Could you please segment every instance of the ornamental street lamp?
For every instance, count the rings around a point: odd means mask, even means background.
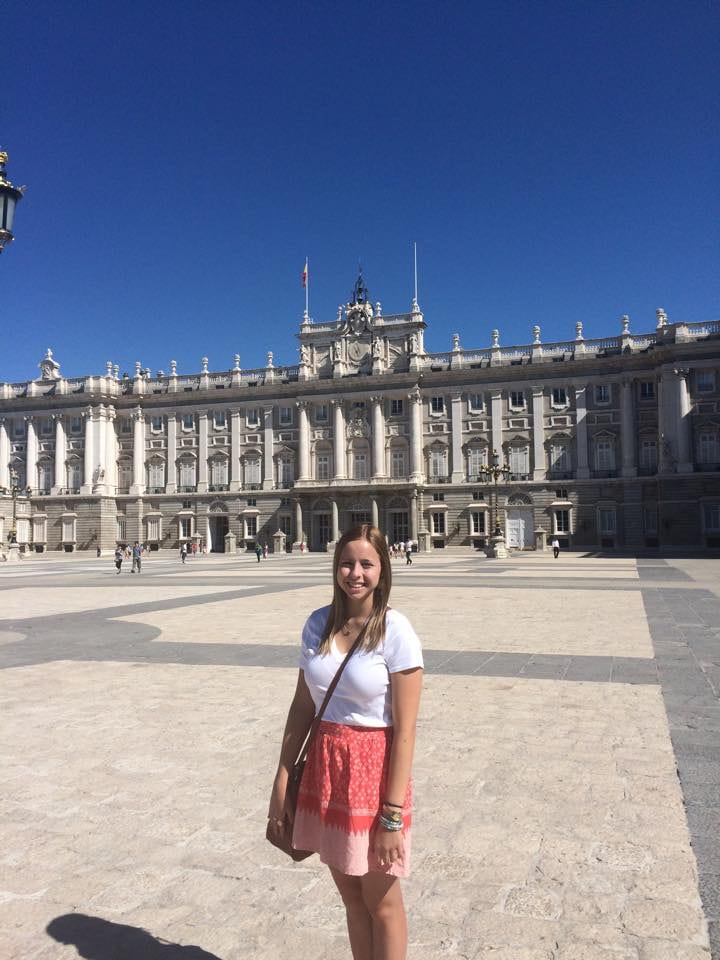
[[[25,187],[15,187],[7,178],[5,171],[5,166],[9,158],[7,152],[0,151],[0,255],[6,245],[14,239],[12,231],[15,209],[18,202],[23,196]]]
[[[498,492],[498,484],[501,479],[505,482],[509,480],[511,472],[507,464],[501,464],[500,458],[497,451],[493,450],[489,465],[481,468],[480,474],[484,482],[493,482],[493,490],[491,494],[491,520],[490,524],[492,535],[487,551],[487,557],[502,557],[507,556],[504,544],[504,539],[499,525]]]
[[[12,524],[8,536],[8,544],[17,544],[16,515],[16,504],[18,496],[23,495],[28,495],[30,491],[30,487],[22,488],[19,485],[19,475],[15,467],[10,467],[10,491],[12,499]]]

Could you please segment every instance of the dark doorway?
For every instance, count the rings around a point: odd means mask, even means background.
[[[210,516],[210,535],[211,539],[210,552],[217,553],[225,553],[225,536],[229,531],[229,521],[227,516]]]
[[[406,542],[409,538],[409,520],[408,511],[395,510],[390,512],[389,517],[389,539],[391,543],[397,543]]]

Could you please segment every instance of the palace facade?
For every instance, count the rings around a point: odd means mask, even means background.
[[[465,350],[456,334],[449,353],[427,353],[424,344],[425,320],[416,300],[408,313],[385,315],[359,278],[351,298],[331,323],[315,323],[305,314],[299,329],[299,363],[275,367],[271,353],[264,368],[241,369],[239,355],[229,371],[211,372],[204,357],[199,374],[151,372],[138,363],[132,377],[108,363],[103,374],[66,379],[50,350],[40,364],[41,377],[24,383],[0,384],[0,539],[6,543],[15,511],[17,538],[23,549],[40,551],[107,550],[139,539],[151,549],[177,548],[183,539],[213,551],[252,549],[257,541],[274,548],[326,550],[349,525],[368,520],[378,524],[392,541],[413,540],[422,551],[451,546],[479,548],[497,525],[512,548],[542,548],[556,535],[562,545],[589,550],[679,548],[691,550],[720,548],[720,322],[672,322],[658,309],[655,330],[635,335],[624,317],[619,335],[586,341],[580,321],[571,341],[544,343],[538,326],[529,345],[502,347],[497,329],[488,348]],[[506,471],[494,481],[485,469],[494,463]]]

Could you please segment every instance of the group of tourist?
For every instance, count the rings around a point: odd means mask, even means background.
[[[391,560],[398,559],[405,557],[406,565],[413,565],[412,554],[416,546],[412,540],[407,540],[388,544],[389,555]]]
[[[145,545],[136,541],[131,548],[129,545],[124,548],[120,545],[116,546],[114,558],[117,574],[121,574],[123,559],[132,559],[131,573],[141,573],[142,558],[146,549]]]

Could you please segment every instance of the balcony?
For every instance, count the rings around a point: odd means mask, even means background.
[[[569,480],[573,479],[573,472],[568,470],[551,468],[548,474],[549,479],[554,480]]]
[[[258,482],[256,483],[245,483],[243,486],[243,490],[258,491],[262,489],[262,484]]]
[[[292,489],[295,484],[295,480],[279,480],[277,486],[278,489]]]
[[[528,473],[511,473],[509,477],[510,481],[517,481],[524,482],[528,481],[532,479],[532,475]]]
[[[178,493],[195,493],[197,489],[195,485],[180,485],[177,489]]]
[[[616,478],[619,476],[619,472],[616,468],[612,470],[594,470],[592,474],[593,478],[598,479],[605,479]]]
[[[446,475],[442,476],[438,475],[433,475],[428,478],[428,484],[450,484],[451,480],[450,476]]]
[[[164,487],[147,487],[147,493],[152,494],[162,494],[166,491]]]
[[[215,484],[208,487],[209,492],[220,492],[229,491],[229,484]]]

